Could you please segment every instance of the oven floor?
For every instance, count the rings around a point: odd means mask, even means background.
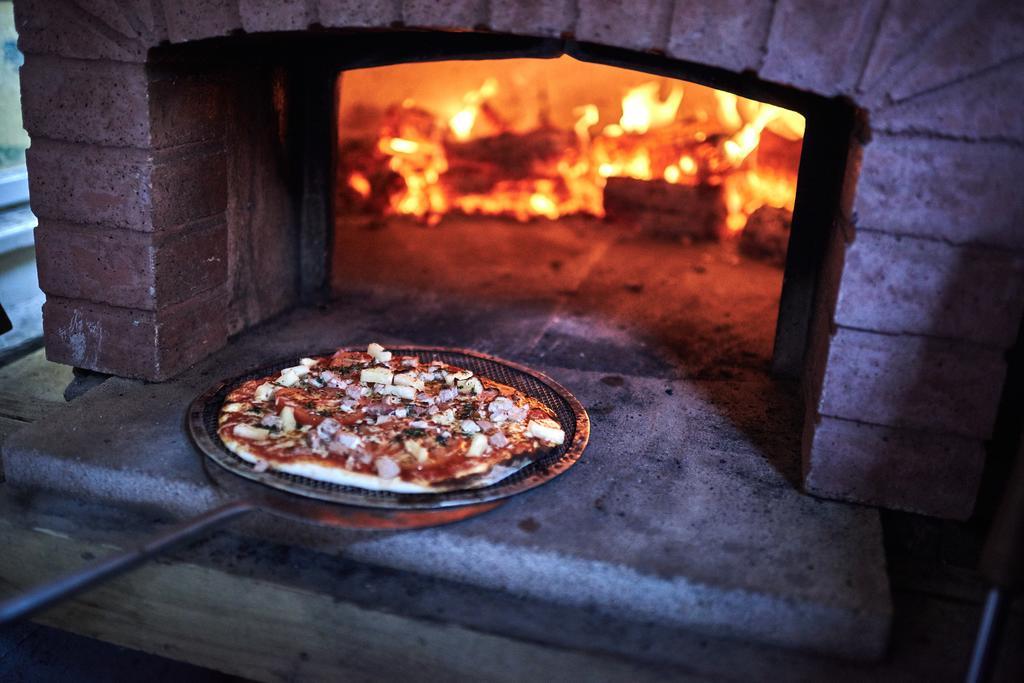
[[[334,257],[334,291],[342,306],[375,306],[383,316],[377,328],[400,337],[415,337],[446,344],[487,343],[539,361],[564,367],[663,378],[726,379],[763,376],[770,363],[782,276],[782,269],[737,256],[734,244],[701,243],[689,245],[654,239],[626,226],[583,217],[524,223],[492,218],[450,216],[432,229],[403,218],[383,222],[354,218],[339,218]]]
[[[593,425],[590,445],[578,465],[554,481],[476,519],[440,528],[399,533],[327,531],[265,519],[239,529],[340,554],[345,558],[600,614],[618,623],[651,623],[856,657],[879,654],[892,616],[877,511],[813,498],[798,491],[800,411],[794,383],[773,380],[767,372],[780,272],[767,266],[739,262],[715,246],[670,247],[584,223],[501,225],[505,237],[465,221],[451,230],[400,226],[339,238],[335,302],[323,307],[297,310],[234,338],[228,348],[168,383],[154,384],[113,378],[45,419],[17,433],[5,443],[4,463],[10,485],[55,490],[80,499],[153,504],[176,514],[191,514],[219,502],[184,431],[183,416],[191,399],[214,381],[272,361],[344,344],[413,343],[468,347],[533,365],[571,390],[589,410]]]

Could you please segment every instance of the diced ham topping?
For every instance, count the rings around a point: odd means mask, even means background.
[[[527,408],[517,406],[512,400],[506,397],[497,397],[488,406],[488,411],[493,422],[502,422],[510,420],[515,421],[521,421],[525,419],[527,415]]]
[[[360,437],[354,434],[347,432],[339,431],[334,436],[334,442],[346,449],[353,449],[358,447],[363,443]]]
[[[442,390],[438,394],[437,399],[439,403],[446,403],[457,398],[459,394],[459,390],[455,388],[447,388]]]
[[[317,435],[322,439],[328,442],[334,434],[340,430],[341,426],[339,422],[332,418],[326,418],[317,425],[316,430]]]
[[[281,429],[282,425],[281,418],[277,415],[269,414],[262,417],[259,424],[264,427],[275,429]]]
[[[332,388],[343,389],[352,384],[352,380],[341,378],[335,373],[329,370],[320,373],[319,379],[327,386]]]

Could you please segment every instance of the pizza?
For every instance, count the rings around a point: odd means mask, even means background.
[[[243,382],[228,393],[219,413],[218,435],[228,449],[251,464],[256,472],[271,470],[359,488],[407,493],[426,493],[481,487],[497,482],[563,443],[565,435],[551,408],[513,388],[441,361],[423,361],[415,355],[397,356],[374,342],[363,352],[342,349],[330,356],[305,358],[275,374]]]

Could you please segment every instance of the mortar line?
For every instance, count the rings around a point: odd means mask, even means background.
[[[884,21],[888,13],[890,5],[890,0],[883,0],[878,10],[878,14],[875,20],[872,33],[871,38],[866,47],[865,53],[861,62],[857,78],[854,84],[855,91],[863,92],[862,86],[868,66],[874,55]]]

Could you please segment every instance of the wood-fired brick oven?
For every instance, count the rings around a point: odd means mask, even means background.
[[[298,304],[316,302],[329,282],[331,87],[339,67],[461,56],[575,54],[776,98],[789,96],[811,108],[805,145],[825,172],[801,179],[801,190],[813,196],[791,243],[779,327],[788,346],[781,368],[802,373],[805,399],[803,484],[813,494],[962,518],[972,509],[1006,374],[1005,351],[1016,342],[1024,298],[1024,199],[1015,189],[1023,168],[1019,149],[1024,133],[1012,96],[1022,77],[1019,10],[998,1],[946,13],[932,6],[871,3],[821,9],[802,2],[707,3],[654,1],[619,6],[606,2],[545,0],[504,3],[336,2],[125,2],[114,11],[93,3],[18,1],[25,123],[32,138],[29,166],[41,285],[46,294],[45,325],[48,356],[63,363],[126,376],[164,381],[228,343],[228,337]]]

